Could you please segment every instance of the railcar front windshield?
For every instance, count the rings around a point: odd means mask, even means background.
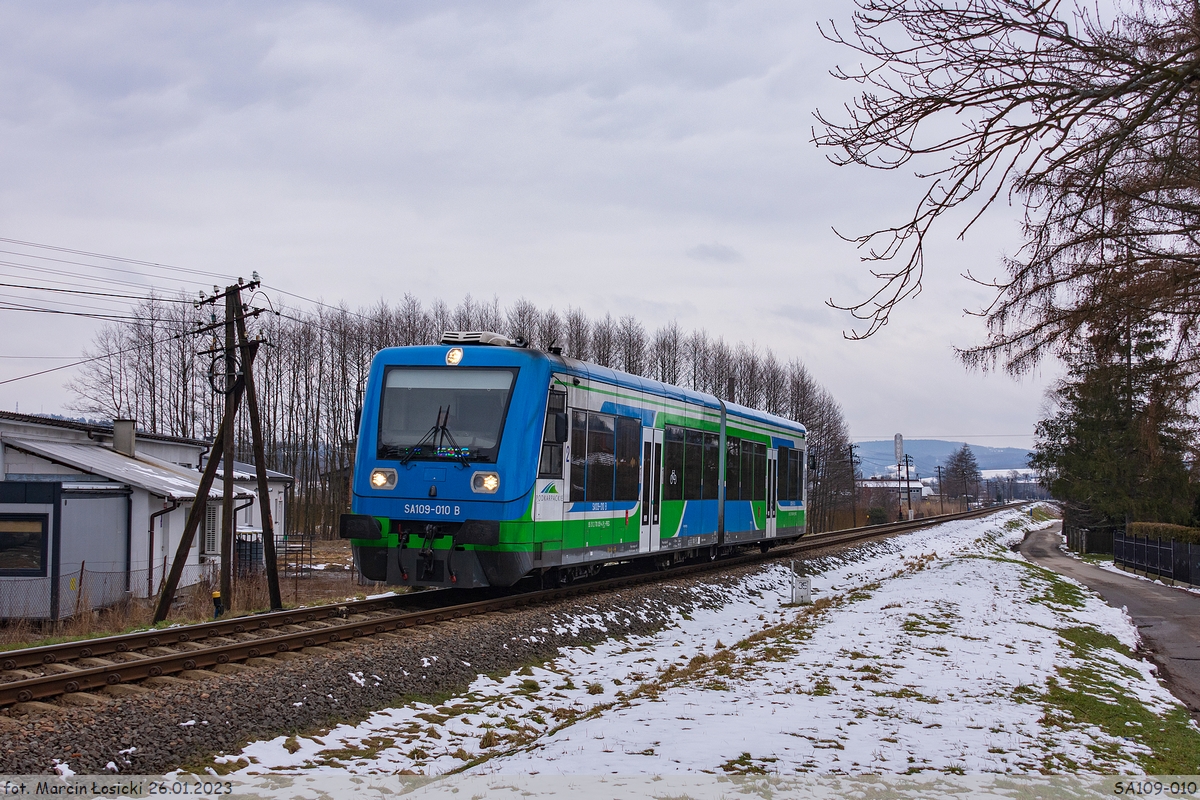
[[[392,367],[386,372],[380,407],[377,456],[382,459],[454,460],[476,462],[495,462],[513,386],[518,370],[514,368],[412,367]]]

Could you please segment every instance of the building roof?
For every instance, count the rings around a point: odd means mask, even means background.
[[[233,464],[234,470],[234,480],[246,482],[257,480],[256,465],[234,460]],[[294,482],[294,478],[290,475],[272,470],[268,468],[266,474],[268,481]],[[218,459],[217,475],[223,475],[223,459]],[[207,458],[201,458],[199,469],[202,470],[207,462]]]
[[[113,422],[83,422],[74,420],[4,411],[0,411],[0,419],[100,434],[111,437],[113,433]],[[175,436],[146,432],[139,429],[136,437],[157,441],[189,445],[206,448],[212,445],[210,440]]]
[[[200,473],[187,468],[139,454],[135,459],[98,444],[27,439],[6,435],[2,438],[4,445],[89,474],[99,475],[114,481],[138,487],[170,500],[195,500],[199,489]],[[222,482],[217,478],[209,492],[209,499],[219,499],[222,495]],[[242,498],[255,497],[254,493],[244,489],[237,489],[234,496]]]

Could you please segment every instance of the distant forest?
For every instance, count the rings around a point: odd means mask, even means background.
[[[267,340],[254,362],[263,420],[268,466],[297,478],[290,518],[293,528],[325,537],[335,534],[338,515],[349,506],[348,482],[354,454],[355,415],[373,354],[384,347],[437,343],[445,330],[488,330],[523,338],[536,348],[561,347],[564,355],[689,388],[800,421],[808,427],[808,451],[815,465],[810,477],[810,519],[814,530],[830,530],[849,516],[854,477],[850,462],[850,436],[840,405],[813,377],[798,358],[782,361],[769,349],[712,337],[704,330],[685,331],[673,321],[651,331],[634,315],[590,317],[578,309],[540,309],[524,298],[503,309],[497,299],[480,303],[468,295],[454,308],[437,299],[428,305],[407,294],[395,306],[383,301],[370,308],[319,305],[314,312],[291,309],[258,295],[250,300],[273,309],[251,322],[252,333]],[[163,434],[211,439],[219,422],[222,402],[208,383],[212,357],[197,354],[221,345],[211,333],[196,337],[195,328],[214,321],[212,306],[196,309],[193,298],[180,296],[146,300],[135,310],[136,323],[105,325],[85,353],[94,358],[67,387],[75,394],[71,407],[83,413],[136,419],[142,430]],[[251,462],[249,421],[243,412],[238,421],[237,459]]]

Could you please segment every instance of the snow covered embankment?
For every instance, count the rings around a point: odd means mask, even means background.
[[[1031,523],[1015,509],[978,520],[959,521],[858,548],[852,557],[813,573],[814,606],[787,607],[788,568],[776,563],[730,587],[709,590],[703,607],[655,636],[614,639],[593,648],[566,648],[556,661],[496,679],[480,676],[465,695],[436,705],[418,703],[373,714],[364,722],[315,735],[254,743],[222,762],[250,761],[242,773],[303,769],[439,774],[466,768],[476,772],[618,774],[689,772],[743,773],[952,771],[957,772],[1140,772],[1155,765],[1152,752],[1173,735],[1200,744],[1200,734],[1143,661],[1131,655],[1137,634],[1126,616],[1069,582],[1024,561],[1009,550]]]

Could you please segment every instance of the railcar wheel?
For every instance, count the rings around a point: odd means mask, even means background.
[[[716,560],[718,556],[718,545],[713,545],[709,548],[708,559],[710,562]]]
[[[760,553],[767,553],[771,548],[771,544],[767,542],[761,542],[759,546],[760,546]]]

